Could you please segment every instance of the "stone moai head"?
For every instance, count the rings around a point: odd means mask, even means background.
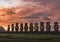
[[[14,27],[14,24],[12,24],[12,27]]]
[[[35,26],[38,26],[38,23],[35,23]]]
[[[30,26],[33,26],[33,23],[30,23]]]
[[[49,32],[50,32],[51,26],[50,27],[50,22],[46,22],[46,31]]]
[[[50,25],[50,22],[46,22],[46,25]]]
[[[23,24],[23,23],[21,23],[20,25],[22,28]]]
[[[8,28],[10,28],[10,25],[8,25]]]
[[[15,28],[16,32],[18,32],[19,27],[17,22]]]
[[[57,32],[59,28],[58,22],[54,22],[54,31]]]
[[[23,23],[20,23],[20,30],[22,33],[23,29]]]
[[[33,23],[30,23],[30,29],[33,28]]]
[[[27,33],[28,30],[28,24],[26,22],[24,28]]]
[[[58,25],[58,22],[54,22],[54,25]]]
[[[44,24],[44,22],[40,22],[40,25],[43,26]]]
[[[8,25],[8,32],[10,32],[10,25]]]
[[[34,27],[35,31],[38,31],[38,23],[35,23]]]
[[[16,26],[18,26],[18,23],[16,23]]]
[[[26,24],[25,22],[25,26],[28,26],[27,22]]]
[[[43,32],[44,30],[44,22],[40,22],[40,31]]]
[[[30,31],[33,31],[33,23],[30,23]]]
[[[14,24],[12,24],[12,31],[14,31]]]

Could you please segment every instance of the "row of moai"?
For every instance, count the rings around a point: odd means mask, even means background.
[[[9,24],[8,26],[8,32],[10,32],[10,28],[13,33],[15,28],[15,32],[23,32],[23,28],[24,28],[25,31],[24,32],[29,32],[28,29],[28,23],[25,23],[25,26],[23,27],[23,23],[20,23],[20,27],[19,28],[19,24],[17,23],[16,23],[15,27],[13,23],[11,26],[11,29]],[[40,22],[40,31],[38,31],[39,27],[38,28],[38,23],[35,23],[33,27],[33,23],[30,23],[29,28],[30,28],[30,32],[34,32],[33,30],[34,28],[35,32],[45,32],[44,31],[44,22]],[[48,32],[52,31],[50,30],[51,28],[50,22],[46,22],[46,31]],[[57,32],[59,28],[58,22],[54,22],[54,26],[52,27],[54,27],[54,31]],[[20,31],[18,31],[19,29],[20,28]]]

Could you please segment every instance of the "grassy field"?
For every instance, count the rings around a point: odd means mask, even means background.
[[[60,42],[60,35],[48,34],[0,34],[0,42],[42,42],[43,41],[50,42],[54,41],[55,42]]]

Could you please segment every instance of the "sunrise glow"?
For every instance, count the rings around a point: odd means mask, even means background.
[[[15,24],[17,21],[19,23],[24,22],[22,23],[26,22],[30,23],[31,22],[38,22],[39,24],[40,21],[44,21],[44,22],[48,21],[52,22],[56,21],[59,22],[60,20],[60,3],[59,5],[60,1],[60,0],[55,0],[57,1],[53,0],[48,0],[50,1],[44,0],[36,0],[38,1],[34,0],[0,0],[0,26],[2,26],[6,29],[8,24],[12,24],[13,22]],[[36,19],[36,17],[37,17],[37,18]],[[33,18],[34,18],[34,19],[33,20]]]

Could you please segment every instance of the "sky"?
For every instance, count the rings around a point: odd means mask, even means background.
[[[51,22],[52,27],[53,26],[53,22],[59,22],[60,25],[60,0],[0,0],[0,26],[3,26],[6,30],[7,28],[7,26],[12,24],[13,22],[15,25],[16,22],[21,23],[26,23],[24,22],[31,23],[29,22],[37,23],[35,22],[40,23],[42,21],[43,22],[47,22],[47,21]],[[53,30],[53,27],[52,28]]]

